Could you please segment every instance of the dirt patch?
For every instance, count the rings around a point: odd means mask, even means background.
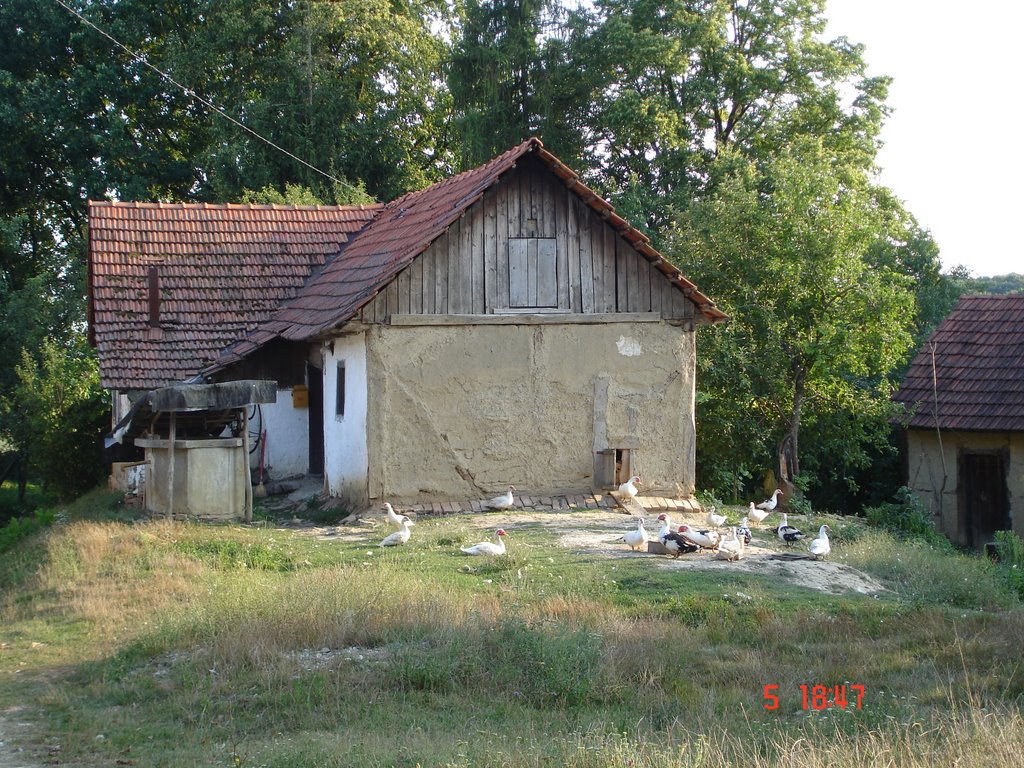
[[[541,511],[533,510],[502,515],[490,514],[459,515],[459,521],[482,529],[492,529],[500,524],[511,534],[506,544],[513,552],[516,527],[542,527],[553,531],[563,546],[597,558],[642,558],[650,560],[655,567],[677,570],[737,571],[760,575],[832,594],[858,593],[875,594],[887,591],[885,587],[867,574],[835,560],[815,561],[807,555],[806,544],[788,547],[777,540],[769,528],[754,527],[753,540],[742,559],[736,562],[719,560],[709,551],[675,557],[632,551],[617,538],[636,527],[636,519],[619,511],[597,510],[572,511],[560,510]],[[324,539],[363,540],[375,545],[390,529],[384,516],[365,516],[351,525],[306,529],[310,533]],[[673,524],[704,525],[701,515],[672,513]],[[653,534],[658,530],[657,511],[652,510],[645,519],[648,531]]]
[[[33,726],[22,717],[25,713],[25,706],[13,706],[0,712],[0,768],[40,768],[42,762],[38,760],[26,749],[20,746],[20,742],[29,742]]]

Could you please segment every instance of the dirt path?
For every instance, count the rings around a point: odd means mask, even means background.
[[[24,708],[15,706],[0,712],[0,768],[42,768],[42,763],[34,759],[30,754],[17,745],[20,741],[19,732],[31,730],[31,724],[24,721],[20,716]]]

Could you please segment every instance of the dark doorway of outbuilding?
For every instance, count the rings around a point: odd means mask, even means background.
[[[995,531],[1010,529],[1009,502],[1007,487],[1007,457],[1005,453],[995,452],[980,453],[963,452],[960,459],[962,519],[968,545],[978,548],[993,540]]]
[[[322,475],[324,471],[323,378],[323,371],[315,366],[307,364],[308,409],[309,467],[309,475]]]

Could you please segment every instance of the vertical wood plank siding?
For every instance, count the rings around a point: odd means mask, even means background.
[[[495,185],[364,309],[363,317],[373,322],[386,322],[390,314],[485,314],[532,307],[584,314],[615,312],[661,312],[665,318],[686,319],[694,317],[694,307],[663,273],[625,241],[596,213],[553,176],[528,159]]]

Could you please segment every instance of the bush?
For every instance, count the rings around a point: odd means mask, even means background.
[[[55,520],[55,512],[48,510],[39,510],[29,516],[10,520],[5,527],[0,528],[0,553],[6,552],[19,542],[40,530],[53,524]]]
[[[868,525],[885,530],[900,539],[919,539],[938,546],[951,546],[946,538],[934,528],[929,515],[920,500],[909,487],[903,486],[897,490],[894,501],[873,507],[867,507],[864,511]]]
[[[1012,531],[996,531],[995,536],[997,547],[999,571],[1009,585],[1020,597],[1024,598],[1024,540]]]

